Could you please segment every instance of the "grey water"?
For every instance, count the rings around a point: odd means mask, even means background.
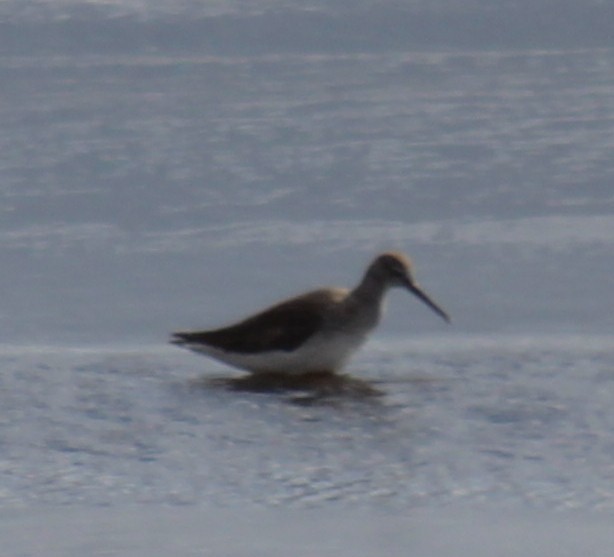
[[[614,217],[614,56],[609,29],[613,7],[603,2],[470,2],[306,2],[26,1],[0,2],[0,425],[0,535],[5,555],[333,555],[420,555],[610,555],[614,495]],[[223,325],[286,296],[322,285],[352,286],[375,253],[398,248],[412,255],[418,280],[453,316],[449,327],[405,293],[392,292],[382,326],[345,371],[381,390],[381,396],[312,398],[303,393],[232,392],[210,379],[235,377],[237,372],[166,344],[170,330]]]

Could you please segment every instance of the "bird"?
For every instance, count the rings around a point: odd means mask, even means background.
[[[384,298],[390,288],[399,287],[408,290],[449,324],[450,317],[419,285],[414,276],[413,266],[408,256],[400,252],[393,251],[380,254],[369,265],[359,283],[352,289],[334,287],[317,289],[280,302],[235,324],[212,330],[184,331],[172,333],[171,343],[204,355],[254,375],[276,375],[299,376],[328,374],[333,376],[342,370],[352,355],[361,347],[378,324],[382,315]]]

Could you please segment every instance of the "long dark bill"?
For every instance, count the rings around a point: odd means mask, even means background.
[[[408,283],[407,288],[416,296],[428,306],[448,323],[452,322],[449,315],[427,295],[419,286],[414,283]]]

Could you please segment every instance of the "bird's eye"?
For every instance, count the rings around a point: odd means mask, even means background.
[[[404,267],[397,265],[395,265],[391,267],[391,269],[392,273],[397,276],[401,277],[405,277],[406,275],[406,271]]]

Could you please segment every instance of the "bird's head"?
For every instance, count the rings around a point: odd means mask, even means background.
[[[374,278],[391,287],[402,287],[407,289],[447,322],[450,322],[450,316],[437,304],[430,297],[419,285],[414,277],[412,264],[410,258],[399,252],[388,252],[382,254],[376,258],[370,266],[368,273]]]

